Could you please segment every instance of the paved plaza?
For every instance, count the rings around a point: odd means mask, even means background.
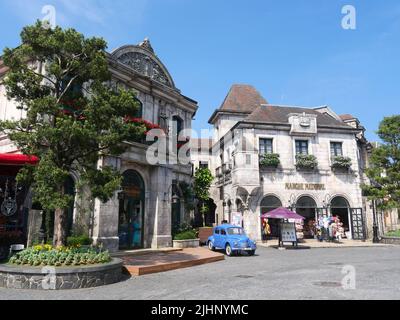
[[[273,248],[259,247],[256,256],[227,257],[224,261],[160,273],[128,278],[116,284],[98,288],[68,291],[36,291],[0,289],[0,299],[75,299],[79,300],[94,299],[235,299],[364,299],[400,299],[400,247],[390,246],[379,246],[377,247],[327,248],[317,248],[281,251]],[[343,278],[354,275],[347,290],[342,287]]]

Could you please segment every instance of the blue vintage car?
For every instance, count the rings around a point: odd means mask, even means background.
[[[243,228],[236,226],[228,224],[224,224],[214,228],[213,235],[208,238],[208,248],[213,251],[217,249],[223,249],[228,256],[231,256],[238,253],[245,251],[250,255],[254,255],[256,250],[256,242],[250,239],[244,232]]]

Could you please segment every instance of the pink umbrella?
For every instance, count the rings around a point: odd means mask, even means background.
[[[287,219],[302,220],[306,219],[304,217],[286,208],[281,207],[273,210],[267,213],[262,214],[261,217],[263,218],[282,219]]]

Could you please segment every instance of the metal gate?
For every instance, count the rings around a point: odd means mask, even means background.
[[[353,240],[365,240],[366,238],[365,222],[362,208],[351,208],[350,210],[351,216],[352,236]]]

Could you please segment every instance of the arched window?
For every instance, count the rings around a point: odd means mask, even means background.
[[[134,117],[137,118],[142,118],[143,116],[143,103],[137,98],[134,99],[136,100],[138,109],[136,110],[135,115]]]
[[[296,208],[317,208],[317,207],[316,203],[314,199],[308,196],[304,196],[300,198],[299,198],[296,204]]]
[[[277,208],[282,207],[282,203],[279,198],[278,198],[274,196],[268,196],[264,197],[260,204],[261,210],[261,214],[267,213]]]
[[[331,208],[348,208],[350,207],[348,201],[344,198],[339,196],[334,198],[331,201]]]

